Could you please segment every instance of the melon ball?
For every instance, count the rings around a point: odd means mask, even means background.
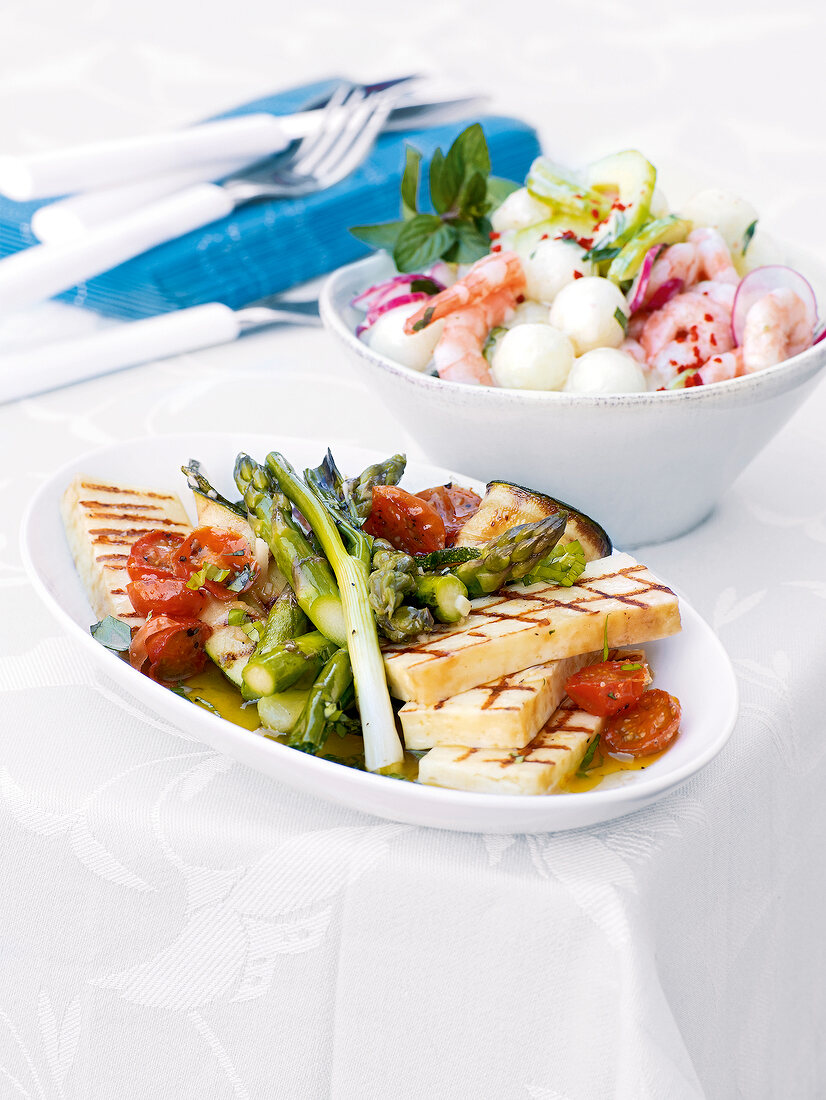
[[[668,216],[670,212],[668,201],[665,195],[660,189],[655,187],[651,200],[649,213],[652,218],[662,218]]]
[[[523,229],[542,221],[547,220],[550,215],[550,208],[530,195],[527,189],[523,187],[511,193],[489,217],[494,231],[501,233],[511,230]]]
[[[404,325],[407,319],[420,309],[421,301],[400,306],[381,315],[371,327],[364,334],[362,339],[372,350],[410,369],[421,372],[427,369],[444,325],[443,319],[436,321],[418,332],[409,335],[404,332]]]
[[[626,319],[628,315],[628,306],[624,296],[616,285],[607,279],[596,276],[579,279],[563,287],[556,296],[550,310],[550,323],[570,336],[577,356],[600,347],[618,347],[623,341],[625,334],[623,326],[618,319],[620,315]]]
[[[549,325],[549,309],[547,304],[538,301],[527,300],[518,304],[505,325],[509,328],[528,323]]]
[[[592,276],[596,270],[590,261],[585,260],[582,248],[574,241],[555,239],[539,240],[528,257],[522,260],[526,281],[526,294],[528,298],[551,304],[561,290],[580,276]]]
[[[691,222],[693,229],[709,227],[717,229],[725,240],[735,260],[742,258],[744,246],[747,242],[747,230],[757,221],[758,215],[754,207],[736,194],[718,189],[707,189],[694,195],[683,205],[681,216]]]
[[[539,390],[560,390],[564,385],[574,360],[573,344],[566,335],[547,324],[525,323],[509,330],[498,340],[492,357],[491,370],[495,383],[504,388]]]
[[[589,394],[639,392],[647,390],[646,378],[640,365],[626,352],[614,348],[602,347],[589,351],[574,361],[565,386],[565,392]]]

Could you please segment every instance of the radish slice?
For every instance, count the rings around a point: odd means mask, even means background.
[[[756,302],[774,290],[785,288],[793,291],[803,302],[806,307],[810,322],[814,326],[817,319],[817,303],[815,294],[811,286],[805,278],[793,269],[780,265],[770,265],[757,268],[748,273],[739,283],[735,297],[732,312],[732,333],[736,347],[741,345],[748,312]]]
[[[426,282],[433,287],[432,293],[437,293],[445,289],[444,284],[438,279],[426,274],[417,273],[399,275],[369,288],[351,300],[351,305],[357,305],[367,301],[372,306],[380,304],[388,299],[390,295],[402,286],[408,286],[416,282]],[[414,293],[423,293],[427,297],[427,292],[423,290]]]
[[[677,278],[674,278],[664,281],[652,296],[646,307],[648,311],[653,312],[660,309],[675,296],[682,292],[684,285],[684,280]]]
[[[816,329],[813,336],[812,347],[818,344],[826,338],[826,322],[822,322]]]
[[[648,287],[654,262],[660,253],[666,247],[662,245],[655,245],[646,252],[640,271],[627,296],[631,316],[632,314],[642,307]]]

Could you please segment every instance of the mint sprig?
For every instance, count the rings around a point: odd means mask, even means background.
[[[360,240],[374,248],[390,251],[399,272],[417,272],[441,259],[451,262],[470,263],[489,253],[491,226],[487,216],[519,185],[490,175],[490,156],[482,127],[478,123],[470,126],[457,137],[446,154],[437,148],[431,159],[428,172],[430,200],[434,213],[420,212],[418,202],[423,155],[411,147],[407,147],[405,167],[401,183],[401,220],[377,225],[352,227],[350,232]]]

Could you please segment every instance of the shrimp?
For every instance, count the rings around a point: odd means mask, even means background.
[[[476,305],[471,305],[446,316],[442,333],[434,350],[434,362],[440,378],[453,381],[492,386],[494,382],[482,350],[490,330],[504,322],[515,306],[513,296],[508,290],[498,290]]]
[[[813,341],[814,319],[801,298],[789,288],[779,288],[768,293],[753,304],[746,315],[742,341],[744,367],[747,374],[781,362],[796,355],[810,347]]]
[[[732,310],[737,289],[737,285],[729,282],[722,282],[714,280],[705,280],[697,283],[691,290],[695,293],[702,294],[718,304],[726,308],[730,316]]]
[[[682,290],[687,290],[703,280],[716,283],[737,285],[739,277],[733,265],[728,246],[720,233],[714,228],[696,229],[690,234],[687,241],[670,246],[655,261],[652,267],[645,297],[646,302],[650,301],[664,284],[677,279],[682,285]]]
[[[508,289],[514,298],[524,290],[525,278],[520,259],[515,252],[488,253],[474,264],[463,278],[433,297],[406,320],[405,332],[409,335],[441,318],[478,304],[491,294],[501,289]]]
[[[483,353],[484,344],[491,329],[503,323],[515,307],[517,297],[525,288],[525,277],[519,258],[514,252],[490,253],[474,264],[463,278],[433,297],[405,321],[405,332],[411,334],[442,318],[446,322],[434,352],[434,362],[440,377],[450,380],[483,385],[493,385],[493,380]]]
[[[645,324],[640,341],[651,371],[656,372],[663,385],[683,371],[701,367],[712,357],[729,351],[733,346],[729,311],[705,295],[690,292],[681,294],[672,299],[661,309],[651,314]]]
[[[630,337],[626,337],[620,346],[620,350],[628,353],[638,363],[643,367],[647,366],[647,362],[645,352],[641,344],[635,339]]]
[[[742,376],[745,372],[742,348],[737,348],[724,354],[713,356],[698,371],[699,377],[703,384],[723,381]]]

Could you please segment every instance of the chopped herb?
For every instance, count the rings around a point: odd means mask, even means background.
[[[641,662],[626,662],[621,665],[621,671],[635,671],[639,670],[643,667]]]
[[[607,661],[609,656],[608,633],[608,615],[606,615],[604,625],[603,654],[603,661]]]
[[[186,587],[191,590],[198,590],[204,585],[207,579],[207,566],[204,566],[202,569],[192,574],[187,582]]]
[[[615,700],[618,698],[616,694],[612,692],[607,692],[607,697],[613,700]]]
[[[245,623],[249,621],[248,613],[242,608],[232,608],[228,614],[228,625],[233,626],[243,625]]]
[[[597,264],[614,259],[621,252],[621,247],[602,247],[596,246],[584,254],[583,259]]]
[[[175,685],[169,685],[172,692],[182,698],[221,717],[221,713],[212,703],[200,696],[192,694],[192,689],[184,684],[177,684]]]
[[[757,220],[755,219],[747,228],[744,233],[741,249],[742,256],[745,256],[754,235],[757,225]]]
[[[115,652],[125,652],[130,648],[132,634],[129,625],[113,616],[109,615],[90,627],[91,636],[105,647]]]
[[[249,566],[245,566],[226,587],[229,591],[238,592],[243,591],[248,587],[254,576],[252,571]]]
[[[241,624],[241,628],[247,636],[257,643],[260,638],[260,631],[257,623],[249,622]]]
[[[628,318],[622,310],[618,306],[614,312],[614,317],[622,329],[624,334],[627,330],[628,322]]]
[[[601,736],[598,733],[589,746],[582,760],[578,773],[581,776],[585,775],[593,760]]]
[[[521,755],[517,755],[512,759],[514,759],[514,763],[520,763],[524,762],[525,758],[525,756],[520,754]]]

